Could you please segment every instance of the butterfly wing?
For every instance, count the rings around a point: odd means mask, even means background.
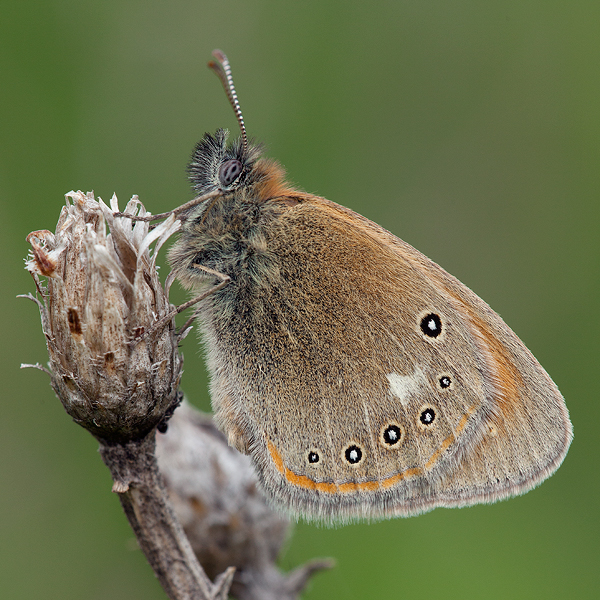
[[[362,216],[321,198],[306,196],[290,204],[267,229],[264,260],[246,268],[257,271],[215,295],[204,319],[215,414],[233,445],[252,456],[264,489],[275,502],[308,518],[330,521],[415,514],[439,506],[459,506],[491,501],[528,490],[553,472],[564,458],[572,436],[567,410],[558,389],[528,350],[497,315],[471,291],[416,250]]]

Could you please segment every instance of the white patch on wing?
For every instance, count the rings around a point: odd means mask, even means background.
[[[416,367],[413,374],[403,376],[396,373],[391,373],[386,376],[390,385],[390,390],[394,396],[398,398],[403,406],[407,406],[410,400],[410,397],[423,385],[423,373]]]

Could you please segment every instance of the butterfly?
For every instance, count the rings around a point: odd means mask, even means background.
[[[226,55],[216,50],[210,66],[220,77],[237,117],[242,135],[230,144],[225,130],[205,135],[196,147],[187,171],[200,202],[183,213],[183,229],[168,255],[174,274],[184,287],[202,296],[197,311],[211,379],[210,391],[217,424],[225,433],[231,446],[252,457],[263,490],[274,504],[307,519],[331,522],[413,515],[439,507],[456,507],[494,501],[528,491],[553,473],[564,459],[573,435],[566,404],[555,384],[525,346],[496,313],[472,291],[418,251],[372,221],[332,201],[300,191],[287,182],[281,165],[262,156],[262,148],[249,142]]]

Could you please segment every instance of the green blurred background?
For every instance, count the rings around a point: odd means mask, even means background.
[[[134,541],[92,437],[69,420],[40,371],[19,371],[19,362],[47,361],[36,306],[14,296],[34,290],[23,265],[28,231],[55,227],[65,191],[92,189],[106,201],[114,191],[123,203],[136,192],[152,212],[166,211],[191,197],[183,169],[195,142],[207,131],[237,125],[217,78],[204,67],[214,47],[229,54],[249,133],[267,144],[268,154],[279,159],[299,186],[357,210],[402,237],[466,283],[497,310],[540,360],[564,393],[575,427],[575,440],[562,468],[538,489],[522,497],[490,506],[435,511],[421,517],[331,529],[299,524],[280,563],[286,570],[314,556],[334,556],[339,566],[314,578],[306,599],[427,598],[598,598],[599,592],[598,380],[599,376],[600,4],[597,0],[415,1],[185,1],[1,1],[0,8],[0,251],[2,258],[0,469],[0,597],[10,599],[158,600],[165,597]],[[194,335],[185,341],[186,369],[183,388],[197,406],[208,408],[207,380]]]

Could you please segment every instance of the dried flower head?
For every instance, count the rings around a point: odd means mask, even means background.
[[[109,443],[121,443],[142,438],[168,418],[178,403],[178,387],[182,371],[182,359],[178,351],[174,321],[168,318],[172,308],[168,300],[168,289],[162,287],[155,264],[157,252],[170,235],[180,227],[173,216],[151,230],[148,223],[113,216],[119,209],[114,195],[109,207],[91,193],[69,192],[54,234],[49,231],[34,231],[27,237],[32,247],[26,267],[34,277],[41,301],[37,299],[48,350],[53,388],[71,417],[98,438]],[[134,196],[123,213],[133,216],[147,215],[142,203]],[[149,248],[156,241],[153,253]]]

